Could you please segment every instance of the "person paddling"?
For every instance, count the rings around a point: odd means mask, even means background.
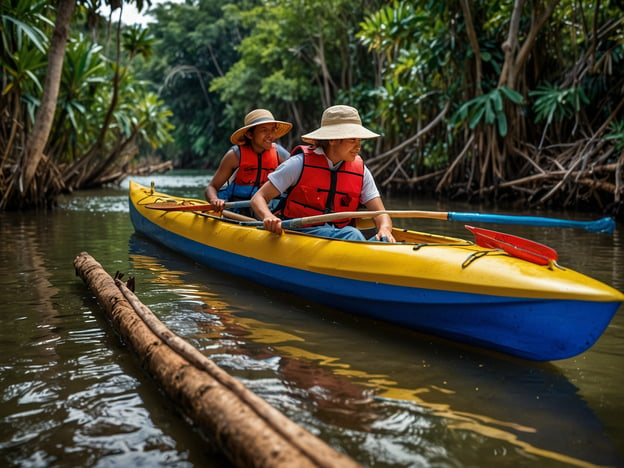
[[[372,211],[385,211],[384,206],[372,175],[359,155],[361,140],[380,137],[363,126],[357,109],[343,104],[327,108],[323,113],[320,128],[301,137],[306,144],[294,149],[289,159],[268,176],[268,180],[251,199],[251,206],[255,213],[263,222],[264,228],[279,235],[282,231],[282,220],[318,215],[331,212],[343,212],[354,211],[361,205]],[[346,218],[330,223],[305,226],[297,230],[318,236],[354,240],[365,240],[363,234],[352,225],[352,219]],[[394,242],[391,218],[385,213],[374,217],[377,232],[374,239]],[[269,202],[285,191],[288,195],[280,204],[275,215],[269,208]]]
[[[205,190],[205,197],[213,206],[215,211],[223,211],[226,201],[249,200],[267,180],[267,176],[276,169],[279,164],[288,158],[289,152],[274,142],[292,129],[292,123],[276,120],[271,112],[265,109],[255,109],[245,116],[244,125],[231,135],[230,140],[233,145],[223,157],[218,168],[209,184]]]

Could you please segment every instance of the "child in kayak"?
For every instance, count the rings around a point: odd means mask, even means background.
[[[267,180],[268,175],[274,171],[280,163],[287,159],[289,155],[287,150],[275,143],[277,139],[288,133],[292,127],[291,123],[275,120],[271,112],[264,109],[255,109],[247,114],[244,121],[244,126],[235,131],[229,139],[233,145],[223,157],[218,168],[209,184],[205,190],[205,197],[213,206],[216,211],[223,211],[226,201],[249,200]]]

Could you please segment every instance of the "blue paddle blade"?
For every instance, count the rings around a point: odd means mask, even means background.
[[[615,229],[615,222],[612,218],[607,217],[593,221],[577,221],[561,219],[541,217],[520,216],[516,216],[493,214],[449,212],[448,217],[449,220],[464,222],[478,222],[504,224],[529,225],[535,226],[550,227],[579,228],[591,232],[612,234]]]
[[[606,233],[611,234],[614,232],[616,225],[615,221],[610,217],[606,217],[599,220],[594,221],[592,227],[588,230],[592,232]]]

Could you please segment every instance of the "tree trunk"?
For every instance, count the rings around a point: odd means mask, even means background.
[[[30,190],[39,164],[43,156],[43,152],[46,145],[53,122],[59,91],[65,51],[70,29],[71,20],[76,0],[58,0],[57,15],[48,56],[48,65],[41,104],[37,111],[32,133],[28,139],[22,158],[20,184],[20,192],[23,194]]]
[[[480,49],[477,34],[475,30],[471,12],[469,0],[461,0],[460,3],[464,16],[466,28],[466,32],[475,58],[475,95],[482,95],[482,67]]]

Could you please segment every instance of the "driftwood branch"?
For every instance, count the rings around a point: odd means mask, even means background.
[[[617,170],[618,165],[621,165],[619,161],[618,163],[604,165],[594,167],[590,170],[574,171],[564,170],[545,172],[528,176],[513,180],[499,183],[496,187],[492,186],[486,188],[487,191],[503,188],[516,187],[532,184],[540,182],[539,188],[543,188],[545,182],[550,181],[557,182],[556,186],[559,187],[564,179],[574,179],[576,184],[587,186],[613,193],[622,193],[623,189],[620,184],[616,184],[590,177],[592,175],[596,176],[602,174],[607,174]]]
[[[189,344],[178,337],[156,318],[120,280],[114,281],[88,253],[84,252],[75,257],[74,264],[77,273],[95,295],[124,341],[140,356],[143,366],[183,413],[238,467],[355,467],[360,466],[345,455],[336,451],[307,431],[290,420],[216,365]]]

